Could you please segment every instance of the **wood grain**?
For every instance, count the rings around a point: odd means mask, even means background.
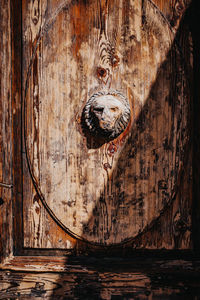
[[[129,240],[120,247],[129,249],[185,249],[192,248],[191,231],[192,187],[192,155],[189,136],[191,136],[191,95],[193,59],[192,54],[192,39],[187,25],[183,17],[191,1],[144,1],[143,6],[140,1],[100,1],[77,2],[63,1],[41,1],[22,1],[22,15],[17,2],[2,1],[0,35],[3,42],[0,61],[1,70],[0,77],[1,86],[0,113],[0,181],[11,185],[13,176],[13,192],[3,187],[0,192],[1,215],[0,226],[2,259],[13,253],[28,255],[32,253],[44,255],[52,254],[57,255],[69,254],[90,253],[99,250],[111,254],[115,249],[104,246]],[[128,98],[132,106],[132,119],[128,130],[117,140],[106,145],[96,145],[84,135],[80,121],[82,109],[89,96],[98,89],[111,87],[121,90]],[[30,160],[31,174],[27,161],[23,130],[21,126],[22,110],[21,95],[24,100],[27,79],[27,108],[25,116],[27,133],[30,137],[27,143]],[[99,248],[76,239],[65,232],[63,224],[82,238],[105,245]],[[68,186],[66,193],[71,196],[76,195],[77,201],[71,205],[59,201]],[[156,185],[157,187],[154,200],[150,202],[144,199]],[[56,213],[56,218],[52,218],[45,206],[45,201]],[[105,77],[99,76],[98,67],[108,70]],[[63,161],[67,163],[68,172],[61,176]],[[38,192],[38,186],[45,195],[44,200]],[[41,180],[33,181],[30,175],[35,175]],[[82,213],[86,221],[82,222],[78,215]],[[12,58],[12,90],[11,87],[11,56]],[[11,89],[12,91],[12,118],[11,115]],[[182,2],[183,7],[174,9]],[[57,169],[54,175],[54,161]],[[100,190],[100,197],[94,197]],[[87,196],[83,202],[82,194]],[[162,101],[167,94],[167,101]],[[67,208],[67,215],[63,208]],[[173,170],[177,171],[171,176]]]
[[[29,178],[24,184],[24,213],[28,216],[25,220],[25,245],[31,247],[56,247],[52,240],[48,243],[43,227],[46,221],[45,216],[41,213],[41,206],[37,200],[39,196],[54,219],[63,228],[74,236],[93,242],[106,245],[119,243],[135,237],[148,227],[150,227],[176,196],[189,138],[190,126],[190,102],[188,98],[188,85],[184,68],[182,55],[167,20],[150,1],[109,1],[105,2],[93,1],[72,3],[68,2],[63,9],[52,10],[53,4],[48,7],[38,1],[38,20],[29,18],[32,3],[27,1],[24,10],[24,58],[23,73],[29,75],[24,77],[25,103],[25,146],[24,173],[28,175],[26,164],[26,157],[33,182]],[[132,111],[131,122],[126,132],[112,142],[99,145],[85,135],[81,125],[81,114],[86,101],[98,90],[111,88],[120,90],[129,100]],[[96,73],[99,67],[107,71],[106,76],[102,78]],[[30,237],[33,227],[35,234],[31,243]],[[62,241],[58,247],[68,246]],[[33,183],[37,191],[35,195]],[[44,14],[49,9],[50,13]]]
[[[184,15],[186,11],[189,7],[190,6],[192,1],[190,0],[172,0],[170,3],[166,1],[162,0],[153,0],[152,2],[160,9],[163,14],[167,19],[171,25],[174,31],[178,31],[177,30],[179,27],[181,20]]]
[[[12,192],[10,186],[12,186],[12,137],[11,98],[11,47],[10,6],[10,1],[1,1],[0,20],[0,39],[1,43],[0,52],[0,183],[3,183],[2,186],[0,185],[0,257],[3,258],[9,256],[12,250],[12,224],[11,220],[12,210]],[[9,188],[6,188],[7,184]],[[4,188],[3,185],[6,184]]]
[[[189,260],[147,260],[113,259],[104,258],[98,259],[91,258],[86,260],[72,260],[69,264],[65,271],[60,274],[51,271],[45,272],[13,272],[8,270],[0,273],[0,299],[27,299],[31,297],[31,299],[109,299],[115,298],[126,299],[189,299],[198,299],[200,288],[199,265],[199,261],[193,262]]]
[[[23,173],[25,174],[23,188],[23,196],[25,200],[23,203],[24,233],[23,240],[21,240],[22,245],[28,248],[36,248],[72,249],[74,248],[75,240],[63,231],[52,219],[42,204],[32,182],[26,158],[24,146],[23,147]],[[51,19],[50,14],[57,14],[59,10],[63,5],[60,5],[51,1],[47,3],[47,1],[23,1],[22,6],[23,30],[23,50],[26,55],[23,56],[23,74],[24,93],[25,91],[25,84],[27,73],[36,43],[40,32],[44,25],[47,19]],[[34,76],[34,82],[37,90],[37,69]],[[35,96],[34,101],[38,102],[37,95],[37,91],[35,91]],[[37,114],[35,110],[33,117],[35,118]],[[33,68],[37,68],[36,62]]]

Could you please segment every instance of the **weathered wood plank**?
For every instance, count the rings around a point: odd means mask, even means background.
[[[12,185],[12,140],[11,142],[12,134],[11,111],[11,28],[10,21],[11,23],[10,12],[10,1],[1,1],[0,18],[0,39],[1,43],[0,52],[0,257],[3,258],[9,256],[12,250],[12,204],[11,200],[12,192],[11,193]]]
[[[24,238],[23,245],[27,248],[41,248],[72,249],[74,246],[75,240],[63,231],[51,218],[42,204],[35,189],[29,172],[25,153],[25,149],[23,149],[23,173],[25,174],[23,188],[23,196],[25,200],[23,203],[24,229]],[[23,49],[24,53],[23,60],[23,92],[25,92],[26,78],[33,52],[41,29],[47,20],[59,10],[60,5],[55,1],[22,1],[22,12],[23,26],[22,30],[23,40]],[[35,61],[34,68],[33,82],[35,89],[33,92],[34,96],[35,105],[38,106],[38,100],[37,91],[38,87],[37,70],[38,67]],[[33,109],[30,113],[36,120],[38,111]]]
[[[46,3],[26,1],[23,8],[23,30],[24,58],[23,73],[29,70],[25,102],[25,140],[26,144],[24,166],[25,179],[24,184],[24,212],[25,246],[37,248],[42,247],[68,247],[68,242],[60,242],[51,238],[55,233],[50,224],[46,213],[38,200],[33,184],[51,214],[61,226],[81,238],[102,244],[114,244],[136,236],[146,228],[150,227],[175,196],[188,140],[190,125],[188,121],[190,103],[186,101],[188,86],[182,63],[182,58],[168,22],[150,1],[116,1],[100,2],[95,0],[87,3],[79,2],[75,3],[67,2],[65,9],[56,10],[54,1]],[[96,92],[106,88],[119,89],[129,101],[131,108],[131,121],[128,130],[115,140],[94,147],[95,140],[89,141],[80,124],[83,107],[90,96]],[[164,243],[166,249],[175,247],[173,237],[169,237],[178,205],[176,203],[167,232],[169,243]],[[172,3],[155,2],[163,13],[170,14],[178,4]],[[186,6],[186,2],[176,21],[175,33]],[[100,67],[108,73],[104,76],[97,72]],[[33,182],[28,177],[27,158]],[[152,247],[161,247],[161,243],[157,240]],[[184,39],[182,47],[187,48],[188,40]],[[39,38],[39,42],[34,57],[33,52]],[[189,239],[184,247],[190,247]],[[26,77],[24,74],[24,90]],[[113,64],[113,58],[118,62]],[[33,61],[29,68],[32,56]]]
[[[51,218],[42,205],[37,196],[29,175],[26,163],[26,159],[24,159],[24,194],[26,201],[24,201],[24,235],[25,239],[24,243],[25,247],[32,248],[59,248],[70,249],[74,247],[76,243],[74,239],[69,237]],[[133,247],[145,248],[168,248],[170,249],[174,247],[183,248],[191,247],[190,234],[190,216],[185,216],[185,211],[190,212],[191,204],[191,185],[189,183],[183,194],[176,200],[174,206],[164,214],[155,226],[141,238],[140,236],[133,244]],[[19,142],[14,142],[14,155],[15,159],[14,166],[14,180],[15,184],[14,191],[16,202],[14,214],[15,218],[15,229],[17,240],[19,240],[18,247],[22,247],[23,243],[21,239],[22,227],[20,227],[21,211],[21,175],[20,171],[21,165],[21,141],[21,130],[20,126],[21,120],[21,102],[20,93],[21,89],[19,77],[21,64],[20,51],[21,46],[19,37],[21,33],[20,24],[20,15],[18,5],[13,3],[13,45],[13,126],[14,140]],[[31,29],[24,30],[23,36],[24,40],[24,49],[27,56],[23,56],[23,66],[25,71],[23,74],[25,85],[26,73],[31,57],[34,45],[41,27],[44,22],[53,15],[59,6],[57,1],[50,1],[46,11],[46,2],[35,1],[28,8],[24,8],[28,2],[23,0],[24,17],[23,21],[26,27],[25,17],[31,16]],[[9,140],[11,134],[8,129],[10,120],[10,98],[6,96],[5,91],[9,90],[10,81],[9,76],[9,67],[11,55],[7,46],[2,48],[3,54],[1,63],[4,65],[0,70],[5,70],[5,64],[8,66],[3,74],[6,81],[1,81],[3,88],[3,93],[1,98],[3,107],[2,110],[2,131],[3,151],[1,158],[5,157],[5,162],[1,161],[4,179],[9,179],[7,183],[11,183],[10,159],[11,147]],[[6,189],[2,189],[2,198],[4,201],[1,220],[3,221],[2,232],[2,244],[7,246],[3,247],[7,254],[11,252],[12,241],[7,237],[11,237],[11,233],[12,223],[6,220],[11,220],[12,211],[11,206],[11,193]],[[6,14],[2,8],[2,22],[7,21],[6,26],[2,27],[1,34],[6,35],[7,43],[10,43],[9,8]],[[190,56],[190,47],[185,46],[191,44],[187,38],[188,34],[187,29],[182,37],[182,42],[181,47],[188,63]],[[184,233],[181,232],[179,239],[172,235],[174,224],[174,220],[181,219]],[[161,1],[156,5],[160,6],[161,11],[166,11],[166,3]],[[83,7],[75,6],[73,13],[75,15],[84,9]],[[183,182],[191,182],[191,178],[189,174]],[[37,86],[37,77],[32,79]],[[81,247],[85,247],[79,242],[77,248]],[[179,210],[182,210],[183,216],[179,214]],[[124,13],[128,9],[124,6]],[[9,7],[9,2],[4,5]],[[5,230],[8,230],[8,234],[5,234]],[[170,218],[169,225],[167,219]],[[79,20],[76,25],[78,28]],[[78,43],[75,48],[80,46]],[[41,11],[37,12],[40,7]],[[28,42],[31,42],[31,47]]]
[[[33,273],[14,272],[8,271],[0,272],[0,299],[16,298],[23,299],[31,298],[32,299],[111,299],[115,298],[128,299],[198,299],[200,290],[200,265],[198,261],[194,263],[190,261],[179,260],[175,261],[166,261],[146,260],[140,261],[104,259],[99,260],[93,259],[83,262],[71,262],[68,269],[61,274],[57,273],[39,272]]]
[[[127,271],[133,267],[137,269],[142,268],[149,268],[153,270],[159,269],[163,266],[174,266],[177,268],[189,268],[193,266],[192,261],[198,262],[198,255],[196,256],[192,253],[188,251],[183,251],[179,252],[175,251],[170,252],[166,250],[152,251],[141,251],[134,250],[134,256],[131,248],[129,252],[124,249],[117,250],[115,255],[114,255],[108,251],[93,251],[91,249],[87,256],[83,255],[67,256],[47,256],[43,255],[39,256],[16,256],[10,257],[1,264],[0,267],[3,270],[18,271],[41,272],[74,272],[81,267],[79,265],[85,265],[89,268],[92,267],[96,270],[101,270],[102,267],[112,272],[119,270],[121,268]],[[81,272],[88,272],[88,269],[83,268]],[[199,266],[197,262],[194,266]]]

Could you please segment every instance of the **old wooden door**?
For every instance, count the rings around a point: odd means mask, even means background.
[[[80,251],[85,255],[91,249],[111,252],[121,247],[133,249],[191,249],[192,180],[191,155],[191,95],[192,67],[191,36],[183,17],[191,1],[129,0],[47,1],[27,0],[21,2],[21,8],[16,2],[2,1],[1,33],[3,44],[1,59],[2,72],[1,109],[1,193],[2,221],[1,226],[3,267],[17,268],[44,265],[51,262],[48,255],[58,255],[56,267],[62,269],[62,255]]]

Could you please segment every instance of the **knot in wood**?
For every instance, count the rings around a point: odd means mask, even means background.
[[[104,78],[105,78],[107,74],[107,70],[101,67],[98,67],[97,70],[97,74],[98,78],[101,78],[99,79]]]

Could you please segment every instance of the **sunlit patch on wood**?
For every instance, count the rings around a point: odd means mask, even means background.
[[[61,227],[76,237],[92,242],[109,245],[119,243],[135,237],[155,221],[175,197],[177,184],[184,161],[189,132],[188,128],[189,100],[185,91],[187,87],[181,54],[174,39],[174,35],[167,21],[150,1],[122,1],[112,0],[104,2],[95,0],[86,2],[79,1],[68,5],[52,18],[52,22],[39,38],[38,44],[33,55],[27,79],[26,96],[24,100],[25,110],[25,133],[26,153],[30,171],[36,190],[49,212]],[[131,111],[130,119],[124,130],[110,140],[101,139],[89,140],[81,125],[82,113],[87,102],[95,93],[104,89],[108,91],[117,90],[127,99]],[[39,217],[35,215],[37,223]]]

